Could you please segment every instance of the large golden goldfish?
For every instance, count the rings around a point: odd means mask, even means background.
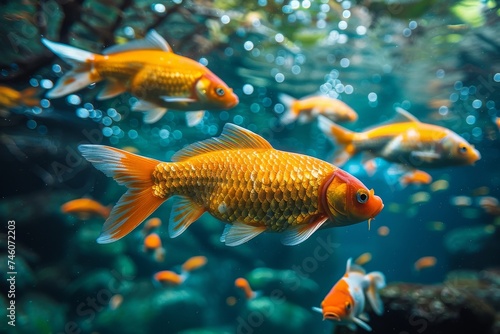
[[[447,128],[431,124],[421,122],[407,111],[401,108],[396,108],[397,112],[402,119],[401,121],[375,127],[365,132],[356,133],[348,130],[332,122],[325,117],[319,116],[319,128],[338,145],[334,163],[340,165],[344,163],[352,156],[361,152],[366,152],[376,157],[381,157],[388,161],[408,165],[419,168],[432,167],[442,167],[460,165],[470,165],[480,159],[480,153],[462,137]]]
[[[194,60],[174,54],[166,41],[156,31],[150,30],[144,39],[134,41],[105,49],[103,56],[45,39],[41,40],[49,49],[73,67],[71,71],[67,72],[47,95],[50,98],[57,98],[81,89],[89,85],[107,79],[107,85],[98,95],[97,99],[106,99],[114,97],[128,91],[140,100],[132,106],[133,110],[146,111],[144,118],[145,123],[153,123],[157,121],[164,115],[168,108],[190,112],[186,114],[188,125],[193,126],[197,124],[202,120],[205,109],[218,110],[231,108],[238,104],[238,98],[224,82],[207,68]]]
[[[20,106],[28,106],[32,107],[40,104],[40,100],[37,96],[38,92],[39,92],[37,88],[31,87],[25,89],[21,91],[16,90],[7,86],[2,85],[0,88],[0,114],[7,115],[7,110]]]
[[[232,124],[226,124],[220,137],[210,139],[190,145],[175,154],[172,163],[161,162],[114,148],[100,145],[80,145],[79,149],[84,157],[107,175],[114,177],[117,182],[129,188],[113,209],[109,218],[105,223],[98,243],[108,243],[120,239],[129,233],[158,208],[163,202],[172,196],[176,196],[169,222],[169,235],[175,238],[206,211],[227,224],[220,240],[231,246],[242,244],[263,232],[284,232],[283,243],[289,245],[301,243],[319,228],[349,225],[374,218],[383,208],[382,200],[352,175],[324,161],[304,155],[275,150],[266,140],[252,132]]]

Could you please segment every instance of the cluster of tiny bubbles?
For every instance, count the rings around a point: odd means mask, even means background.
[[[488,100],[486,103],[486,107],[488,110],[488,115],[491,116],[496,116],[497,112],[496,108],[495,107],[495,102],[492,100]]]
[[[31,130],[35,130],[36,129],[39,134],[42,135],[46,135],[48,132],[48,128],[44,125],[39,125],[35,120],[31,119],[26,122],[26,127]]]
[[[166,6],[160,3],[154,3],[151,5],[151,9],[155,12],[160,14],[165,12],[166,10]]]
[[[403,36],[406,37],[410,37],[412,33],[412,30],[416,29],[418,26],[417,22],[415,21],[410,21],[407,27],[403,29]]]
[[[327,43],[330,44],[336,44],[334,43],[340,44],[344,44],[348,41],[348,37],[346,34],[340,33],[336,30],[331,30],[326,40]],[[339,26],[340,24],[340,22],[339,21]],[[341,22],[345,22],[343,21],[341,21]]]

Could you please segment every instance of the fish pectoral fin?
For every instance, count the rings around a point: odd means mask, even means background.
[[[260,234],[266,230],[266,227],[263,226],[259,227],[252,226],[237,222],[236,222],[231,225],[227,224],[220,239],[222,243],[223,242],[228,246],[237,246],[242,244],[252,239]]]
[[[421,161],[431,162],[435,160],[440,158],[440,155],[437,153],[433,151],[413,151],[415,152],[411,152],[411,156]]]
[[[385,287],[386,283],[384,273],[378,272],[372,272],[366,275],[364,278],[365,281],[368,281],[368,287],[366,290],[366,296],[374,312],[378,315],[382,315],[384,308],[384,306],[379,294],[379,290]]]
[[[364,313],[366,312],[362,313],[359,315],[359,319],[364,320],[362,321],[368,322],[370,319],[369,315],[367,314],[369,313]]]
[[[126,91],[126,87],[122,82],[115,80],[110,80],[106,85],[102,91],[98,94],[97,99],[99,100],[103,100],[115,97],[125,92]]]
[[[203,207],[193,202],[190,198],[182,196],[174,196],[175,200],[170,214],[169,225],[169,237],[174,238],[181,234],[195,221],[206,211]]]
[[[354,317],[353,316],[352,320],[355,324],[367,331],[372,331],[372,328],[365,322],[358,318]]]
[[[172,52],[171,48],[164,38],[160,35],[154,30],[150,30],[146,35],[144,39],[139,39],[133,40],[127,43],[114,45],[103,50],[104,55],[114,54],[127,51],[142,50],[162,50],[168,52]]]
[[[318,216],[313,222],[306,224],[299,225],[291,227],[287,230],[283,232],[283,236],[281,240],[282,244],[290,246],[299,244],[306,240],[318,229],[327,221],[328,217],[326,216]]]
[[[312,307],[312,309],[311,307],[312,311],[322,314],[323,312],[321,308],[317,307]]]
[[[191,111],[193,112],[188,112],[186,113],[186,117],[187,125],[190,127],[196,126],[198,124],[202,121],[205,113],[205,111]]]
[[[148,124],[151,124],[156,122],[163,117],[166,112],[167,112],[167,108],[161,107],[153,103],[146,101],[142,100],[138,100],[137,102],[132,105],[132,111],[144,111],[143,121]]]
[[[161,99],[166,102],[171,103],[183,103],[181,102],[190,103],[194,102],[197,100],[188,97],[170,96],[160,96]]]

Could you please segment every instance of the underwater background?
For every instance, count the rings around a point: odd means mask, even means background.
[[[364,269],[384,272],[388,286],[380,292],[386,310],[381,317],[368,310],[373,333],[500,333],[500,209],[485,210],[484,198],[500,199],[500,142],[497,118],[500,99],[500,4],[494,1],[386,1],[270,0],[242,1],[24,0],[0,1],[0,84],[20,91],[30,87],[37,88],[39,105],[3,105],[0,121],[0,192],[2,292],[0,306],[7,311],[0,324],[1,333],[350,333],[352,329],[322,320],[322,315],[312,311],[344,274],[347,260],[365,254]],[[91,166],[78,152],[77,145],[87,143],[109,145],[163,161],[188,144],[219,135],[225,123],[233,123],[263,136],[275,149],[309,155],[330,162],[335,146],[318,128],[317,122],[280,124],[286,107],[278,96],[283,93],[298,98],[320,93],[342,100],[358,113],[358,121],[342,125],[357,132],[393,118],[397,106],[405,109],[422,121],[451,129],[475,146],[482,158],[472,166],[425,169],[433,177],[431,184],[401,186],[390,163],[377,159],[378,168],[372,176],[364,170],[362,158],[356,156],[343,166],[383,199],[385,207],[368,228],[366,223],[316,231],[310,239],[293,247],[281,245],[278,234],[264,234],[238,247],[229,247],[218,241],[224,225],[206,213],[178,238],[169,238],[167,228],[171,202],[164,203],[153,215],[163,222],[156,232],[162,240],[163,258],[145,251],[143,226],[114,244],[96,244],[104,218],[72,215],[61,212],[61,206],[74,199],[91,198],[106,206],[113,206],[126,189]],[[136,97],[126,93],[102,102],[95,98],[104,84],[97,83],[62,98],[48,99],[44,95],[70,67],[41,44],[41,37],[98,53],[105,47],[142,37],[153,28],[169,42],[175,53],[201,62],[233,89],[241,102],[231,109],[206,113],[202,123],[188,128],[183,112],[170,111],[156,124],[144,124],[141,113],[130,111]],[[165,269],[180,273],[182,263],[195,256],[206,256],[206,264],[191,272],[182,284],[166,286],[154,282],[154,274]],[[10,283],[8,229],[15,220],[15,327],[9,324]],[[239,276],[247,279],[258,297],[247,299],[234,282]],[[424,269],[414,265],[421,257],[433,257],[435,261]]]

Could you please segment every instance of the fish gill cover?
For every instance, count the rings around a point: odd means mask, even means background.
[[[499,5],[497,1],[330,1],[326,0],[190,1],[79,0],[63,1],[0,1],[0,153],[2,158],[0,215],[2,219],[0,268],[2,273],[0,306],[6,311],[0,329],[4,333],[326,333],[363,332],[371,327],[373,333],[500,333],[499,314],[500,138],[500,68]],[[181,165],[199,169],[198,179],[187,169],[173,179],[160,176]],[[151,206],[151,195],[160,198],[175,187],[172,200]],[[348,258],[353,258],[350,279],[343,280]],[[336,284],[344,281],[358,289],[356,293]],[[96,244],[96,238],[115,234],[122,238],[98,238],[108,244]],[[377,208],[363,209],[378,195]],[[331,173],[333,160],[341,172]],[[252,156],[266,156],[266,160],[252,160]]]

